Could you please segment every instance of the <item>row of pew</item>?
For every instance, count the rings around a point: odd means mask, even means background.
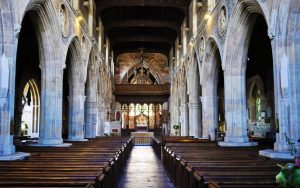
[[[88,142],[73,142],[71,147],[20,147],[16,149],[19,151],[26,152],[31,154],[31,156],[25,160],[19,161],[0,161],[0,187],[74,187],[97,188],[112,188],[117,186],[118,179],[133,147],[132,139],[128,137],[104,137],[94,139]]]
[[[257,188],[261,187],[265,188],[269,188],[279,187],[275,180],[275,176],[280,170],[277,164],[282,164],[286,161],[277,161],[258,156],[259,148],[246,147],[238,147],[230,148],[218,147],[217,144],[204,139],[196,139],[189,137],[163,137],[161,138],[153,138],[153,147],[158,157],[160,157],[164,165],[176,187],[185,188],[200,188],[204,187],[213,188]]]

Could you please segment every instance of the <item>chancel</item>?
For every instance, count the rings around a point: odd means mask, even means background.
[[[6,0],[0,0],[0,187],[83,187],[87,188],[172,187],[190,188],[195,187],[225,188],[230,187],[300,187],[300,74],[300,0],[294,0]]]

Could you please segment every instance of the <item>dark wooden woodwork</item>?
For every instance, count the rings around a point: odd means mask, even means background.
[[[142,85],[136,84],[116,84],[114,89],[113,94],[118,95],[169,95],[170,93],[170,84],[159,85],[157,84],[153,84],[145,85],[147,84]]]
[[[171,0],[173,1],[167,0],[102,0],[100,1],[95,1],[100,5],[100,9],[105,9],[113,7],[131,6],[150,6],[167,7],[171,7],[183,10],[184,12],[189,4],[189,1],[185,0]]]
[[[90,188],[95,187],[116,187],[116,183],[132,148],[132,139],[127,137],[108,137],[104,138],[97,138],[89,142],[73,142],[71,147],[67,148],[53,147],[18,147],[17,149],[20,151],[31,153],[31,155],[27,160],[21,161],[0,161],[0,187],[86,187]]]
[[[158,138],[153,138],[153,147],[157,155],[162,157],[162,160],[167,170],[174,182],[175,186],[183,188],[206,187],[212,188],[231,187],[248,188],[253,187],[278,187],[278,185],[275,181],[275,177],[280,169],[276,164],[283,164],[283,161],[270,160],[258,156],[258,152],[260,148],[238,148],[221,148],[216,146],[216,143],[211,143],[207,140],[202,140],[183,137],[162,137],[162,139]]]
[[[116,21],[108,23],[107,22],[106,29],[109,30],[117,28],[121,28],[136,27],[157,28],[167,28],[179,33],[180,31],[176,22],[160,20],[147,20],[136,19],[132,20],[128,20]]]
[[[180,35],[181,26],[189,7],[191,0],[97,0],[96,2],[97,17],[101,19],[104,25],[105,30],[105,34],[109,39],[112,45],[112,49],[116,55],[127,52],[139,52],[142,47],[145,53],[161,53],[168,56],[170,49],[174,46],[176,38]]]

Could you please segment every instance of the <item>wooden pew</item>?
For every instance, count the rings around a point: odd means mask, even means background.
[[[18,150],[31,153],[32,155],[26,160],[22,161],[0,162],[0,187],[90,187],[115,187],[118,177],[121,173],[121,169],[123,168],[133,146],[131,138],[125,137],[106,137],[104,138],[97,138],[89,142],[82,142],[74,143],[70,148],[59,148],[47,147],[43,148],[37,147],[19,147]]]
[[[163,162],[175,185],[179,187],[189,188],[194,187],[205,187],[214,188],[225,187],[223,188],[232,187],[276,187],[278,186],[275,181],[275,176],[280,169],[276,164],[284,163],[281,161],[267,160],[266,158],[260,157],[258,155],[259,148],[223,148],[217,147],[215,143],[204,143],[195,139],[195,141],[186,141],[182,142],[178,139],[173,139],[169,144],[166,140],[162,150]]]

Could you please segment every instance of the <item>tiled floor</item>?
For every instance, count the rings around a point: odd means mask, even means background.
[[[121,177],[118,188],[145,188],[149,187],[156,188],[174,188],[173,184],[170,181],[160,160],[156,157],[154,152],[151,146],[135,146],[132,151],[131,155],[127,162],[123,175]]]

